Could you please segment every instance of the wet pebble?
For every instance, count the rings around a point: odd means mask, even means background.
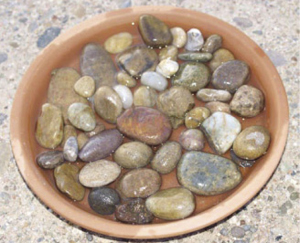
[[[171,28],[171,30],[170,30],[173,37],[172,45],[177,47],[178,48],[183,48],[187,41],[187,35],[185,31],[180,27],[173,27],[175,28]]]
[[[137,199],[131,199],[124,201],[121,205],[117,206],[117,208],[115,214],[116,218],[120,221],[125,223],[134,224],[146,224],[151,222],[154,218],[154,217],[150,211],[146,208],[144,199],[139,198],[135,198]]]
[[[137,83],[136,80],[129,75],[125,72],[123,71],[119,71],[121,72],[118,72],[117,76],[117,80],[119,84],[124,85],[130,88],[131,88],[135,87]]]
[[[113,54],[115,54],[123,51],[128,48],[132,44],[133,38],[131,34],[127,32],[121,32],[110,37],[105,41],[104,46],[105,50],[110,53]]]
[[[76,137],[72,136],[68,138],[64,146],[63,151],[63,155],[65,160],[71,162],[77,161],[76,160],[78,156],[78,145]]]
[[[205,107],[196,107],[186,113],[185,120],[185,126],[188,128],[195,128],[199,127],[204,120],[209,117],[211,113],[209,109]]]
[[[193,52],[187,52],[185,53],[180,53],[178,56],[179,59],[185,61],[190,61],[203,62],[207,62],[211,60],[212,58],[212,54],[210,53]]]
[[[165,59],[169,59],[175,61],[177,60],[178,49],[174,46],[172,45],[170,45],[160,50],[159,55],[159,60],[161,61]]]
[[[76,93],[85,98],[89,98],[90,97],[94,94],[95,90],[95,82],[92,77],[86,76],[82,76],[74,85],[74,89]]]
[[[179,64],[177,62],[170,59],[165,59],[161,61],[160,62],[156,68],[156,72],[157,72],[163,76],[167,78],[169,78],[175,74],[178,70],[179,68]]]
[[[187,41],[185,45],[185,49],[189,51],[200,51],[204,43],[204,40],[202,34],[200,30],[195,28],[191,28],[187,33]]]
[[[169,173],[175,168],[181,157],[182,151],[180,144],[174,141],[169,141],[160,147],[158,151],[155,154],[151,162],[151,167],[158,172],[162,174],[166,174]]]
[[[113,88],[119,96],[121,98],[122,104],[124,109],[127,109],[131,107],[133,103],[133,96],[131,90],[127,87],[123,85],[117,85],[113,87]]]
[[[213,53],[220,48],[221,48],[222,44],[222,37],[220,35],[214,34],[212,35],[210,35],[206,40],[201,50],[202,52],[209,53]]]
[[[94,112],[91,107],[85,104],[79,103],[74,103],[68,107],[68,118],[72,125],[79,129],[83,130],[84,131],[91,131],[95,128],[96,124],[96,120]]]
[[[215,71],[220,65],[224,63],[235,59],[233,54],[228,50],[223,48],[222,48],[220,49],[219,49],[213,53],[213,57],[209,64],[211,71]]]
[[[205,88],[207,89],[201,89],[197,92],[196,97],[200,100],[204,102],[217,101],[224,102],[229,102],[227,101],[231,100],[232,96],[227,90],[221,90],[211,89]]]
[[[237,166],[231,161],[223,157],[212,154],[201,152],[191,151],[193,152],[188,152],[183,155],[178,165],[177,170],[177,177],[180,184],[195,193],[199,195],[215,195],[223,193],[232,189],[238,185],[242,181],[242,176]]]
[[[63,140],[61,144],[62,148],[65,144],[65,142],[69,139],[67,138],[74,136],[72,137],[77,137],[77,133],[75,128],[71,125],[66,125],[64,126],[63,135]]]
[[[153,213],[156,217],[167,220],[173,220],[182,219],[187,217],[192,214],[195,208],[195,200],[193,194],[188,190],[184,188],[170,188],[168,189],[162,190],[156,193],[149,197],[146,201],[146,205],[147,209]]]
[[[158,191],[161,185],[161,178],[159,174],[155,171],[151,169],[145,168],[141,168],[143,169],[135,169],[130,171],[125,174],[117,181],[116,188],[122,197],[128,198],[132,198],[136,197],[145,198],[151,195],[157,191]]]
[[[253,117],[259,114],[264,108],[264,96],[262,92],[258,89],[254,87],[247,85],[243,85],[238,89],[234,95],[232,100],[230,103],[230,108],[232,111],[240,116],[245,117]]]
[[[150,163],[151,158],[152,159],[153,155],[152,148],[147,145],[143,143],[136,141],[132,141],[134,142],[130,142],[122,144],[115,152],[113,156],[115,161],[121,166],[124,168],[129,169],[133,169],[143,167]]]
[[[148,72],[144,72],[141,77],[141,84],[148,86],[158,91],[163,91],[167,88],[168,84],[166,78],[157,72],[151,71],[146,71]]]
[[[86,143],[81,150],[79,154],[79,156],[81,160],[86,162],[90,162],[102,159],[107,157],[113,152],[121,145],[123,141],[123,137],[121,133],[116,129],[108,129],[96,135],[91,137]]]
[[[120,166],[116,163],[111,161],[105,160],[99,160],[92,162],[85,165],[81,170],[79,174],[79,179],[80,183],[86,187],[99,187],[104,186],[109,184],[117,179],[121,172],[121,170]]]
[[[62,142],[63,138],[63,122],[62,113],[60,109],[52,104],[47,103],[42,106],[42,112],[38,119],[37,124],[35,135],[37,141],[41,146],[46,148],[53,149],[55,148]]]
[[[133,98],[133,102],[135,106],[141,106],[148,107],[152,107],[156,105],[156,101],[158,96],[155,90],[152,88],[148,86],[141,86],[135,90]]]
[[[232,228],[231,231],[230,230],[232,236],[238,238],[243,238],[245,235],[245,231],[242,227],[236,226]]]
[[[231,113],[229,104],[217,101],[212,101],[207,103],[206,102],[205,107],[209,109],[211,113],[218,112],[216,111],[224,112],[229,114]]]
[[[105,125],[101,122],[99,121],[98,120],[94,129],[92,131],[84,133],[88,136],[86,137],[91,137],[95,135],[100,133],[105,130]]]
[[[36,161],[39,166],[45,169],[53,169],[58,166],[62,164],[64,161],[64,156],[62,151],[50,150],[52,151],[48,151],[40,153],[36,158]]]
[[[299,193],[297,192],[292,192],[290,196],[290,200],[294,201],[298,199],[299,197]]]
[[[209,70],[207,66],[201,63],[193,62],[186,62],[181,64],[177,73],[176,74],[172,79],[172,84],[174,85],[178,85],[182,86],[186,88],[191,92],[195,92],[204,87],[209,83],[211,75]]]
[[[118,194],[114,189],[106,187],[95,187],[97,188],[93,188],[89,194],[88,199],[89,206],[96,212],[99,214],[104,215],[110,215],[114,213],[117,205],[120,204],[120,198]]]
[[[89,137],[84,133],[79,133],[77,137],[77,141],[79,150],[81,150],[85,144],[86,144],[89,139]]]
[[[234,153],[233,149],[230,149],[230,154],[231,160],[239,166],[244,167],[244,168],[247,167],[251,167],[255,164],[256,160],[249,160],[243,159],[239,157]]]
[[[226,153],[232,145],[237,136],[241,130],[241,124],[236,118],[229,114],[222,112],[215,112],[202,123],[200,127],[204,133],[207,139],[210,146],[216,153],[220,155]]]
[[[200,130],[196,129],[189,129],[182,131],[179,138],[179,142],[183,148],[187,150],[200,151],[204,148],[204,136],[202,132]]]
[[[249,160],[253,160],[258,158],[264,154],[265,154],[269,146],[270,142],[270,134],[268,130],[264,127],[262,126],[250,126],[245,129],[238,135],[233,144],[233,150],[236,155],[241,158]]]
[[[166,141],[169,137],[172,131],[171,125],[169,119],[163,114],[158,110],[146,107],[137,107],[131,108],[126,110],[122,115],[118,117],[117,122],[117,128],[125,135],[131,138],[133,138],[150,145],[157,145],[162,143]]]

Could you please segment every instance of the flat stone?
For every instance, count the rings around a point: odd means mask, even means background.
[[[173,38],[169,28],[166,24],[157,18],[152,15],[141,15],[139,19],[139,30],[144,41],[146,45],[154,47],[163,47],[172,43]]]
[[[211,60],[213,56],[212,55],[211,53],[192,52],[187,52],[185,53],[180,53],[178,56],[179,59],[185,61],[190,61],[203,62],[207,62]]]
[[[133,47],[132,47],[119,54],[116,59],[119,66],[126,71],[132,76],[137,78],[141,76],[145,71],[154,71],[158,62],[158,57],[156,53],[153,49],[150,49],[143,45],[138,45]]]
[[[178,49],[173,45],[170,45],[160,50],[159,55],[159,60],[161,61],[165,59],[169,59],[175,61],[177,60]]]
[[[182,151],[181,145],[178,143],[174,141],[170,141],[161,146],[157,152],[155,154],[151,162],[151,167],[158,172],[162,174],[167,174],[169,173],[175,168],[181,157]]]
[[[240,116],[245,117],[253,117],[259,114],[264,108],[264,96],[262,92],[258,89],[254,87],[247,85],[243,85],[238,89],[234,95],[232,100],[230,103],[230,108],[232,111]]]
[[[86,131],[91,131],[95,128],[96,124],[96,120],[94,112],[91,107],[85,104],[79,103],[74,103],[69,106],[68,111],[68,118],[72,125],[81,130]]]
[[[212,84],[216,89],[220,89],[229,91],[230,93],[234,93],[235,91],[249,80],[250,76],[250,71],[249,67],[245,62],[238,60],[233,60],[222,64],[213,72],[212,79]]]
[[[155,90],[152,88],[148,86],[141,86],[135,90],[133,98],[133,102],[135,106],[136,106],[152,107],[156,105],[157,98],[158,96]]]
[[[96,92],[94,98],[94,103],[95,109],[98,115],[106,121],[110,123],[116,123],[117,119],[118,116],[122,113],[123,109],[123,105],[122,101],[120,97],[115,90],[108,86],[101,86]]]
[[[186,218],[192,214],[195,208],[195,200],[193,194],[188,190],[184,188],[171,188],[163,190],[156,193],[149,197],[146,201],[146,205],[147,209],[153,213],[156,217],[167,220],[174,220]]]
[[[196,107],[186,113],[185,120],[185,126],[188,128],[198,128],[204,120],[210,116],[211,114],[210,110],[208,108],[204,107]]]
[[[234,153],[233,149],[230,149],[230,154],[231,160],[239,166],[244,167],[242,168],[251,167],[255,164],[256,160],[249,160],[243,159],[239,157]]]
[[[161,185],[161,178],[159,174],[155,171],[151,169],[145,168],[141,168],[143,169],[135,169],[130,171],[125,174],[118,180],[116,185],[116,189],[120,194],[122,197],[129,198],[134,198],[136,197],[145,198],[151,195],[157,191],[158,191]]]
[[[209,53],[213,53],[220,48],[221,48],[222,44],[222,37],[220,35],[214,34],[212,35],[210,35],[206,40],[201,50],[202,52]]]
[[[181,86],[174,86],[159,94],[157,101],[157,108],[164,113],[170,117],[183,118],[185,117],[185,113],[193,108],[195,104],[194,99],[192,95],[189,90]]]
[[[130,33],[126,32],[121,32],[110,37],[105,41],[104,46],[105,50],[110,53],[114,54],[119,53],[131,46],[133,39],[132,35]]]
[[[74,103],[79,103],[88,104],[87,100],[76,93],[73,88],[75,84],[80,78],[80,76],[77,71],[71,68],[66,67],[64,68],[57,69],[52,72],[52,76],[50,82],[48,92],[48,102],[56,106],[62,110],[64,120],[67,125],[68,123],[68,117],[67,112],[70,105]]]
[[[96,90],[102,86],[113,86],[117,84],[115,77],[117,73],[117,71],[112,59],[107,51],[101,46],[97,44],[93,43],[88,43],[90,44],[85,45],[82,52],[80,59],[80,66],[81,72],[83,76],[89,76],[93,78],[96,86]]]
[[[143,167],[150,163],[151,160],[153,156],[153,153],[151,147],[143,143],[136,141],[132,141],[134,142],[130,142],[122,144],[115,152],[113,156],[114,160],[115,161],[121,166],[124,168],[129,169],[133,169]]]
[[[119,84],[124,85],[130,88],[131,88],[135,87],[137,83],[136,80],[129,75],[125,72],[123,71],[119,71],[121,72],[118,72],[117,76],[117,80]]]
[[[42,112],[38,119],[37,124],[35,135],[37,142],[42,146],[46,148],[54,149],[55,148],[62,142],[63,136],[63,122],[62,113],[60,109],[52,104],[47,103],[42,106]]]
[[[231,161],[223,157],[212,154],[201,152],[191,151],[193,152],[188,152],[183,155],[178,165],[177,170],[177,177],[180,184],[195,193],[199,195],[203,195],[207,196],[220,194],[230,190],[237,186],[242,180],[242,176],[237,166]]]
[[[124,85],[119,85],[121,84],[114,86],[113,88],[119,96],[121,98],[122,104],[124,109],[127,109],[131,107],[133,103],[133,97],[132,93],[130,89]]]
[[[218,112],[216,111],[223,112],[230,114],[231,112],[229,104],[217,101],[212,101],[207,103],[206,102],[205,107],[209,109],[211,113]]]
[[[218,67],[224,63],[235,59],[233,54],[228,50],[223,48],[222,48],[220,49],[219,49],[213,53],[213,57],[209,64],[211,71],[215,71]]]
[[[104,215],[110,215],[114,213],[117,205],[120,204],[120,198],[118,194],[114,189],[106,187],[96,187],[98,188],[93,188],[89,194],[88,199],[89,206],[96,212],[99,214]]]
[[[172,131],[171,125],[169,119],[163,114],[157,110],[151,108],[145,107],[134,107],[136,108],[131,108],[125,111],[122,115],[118,117],[117,122],[117,127],[121,132],[123,134],[131,138],[133,138],[150,145],[157,145],[162,143],[166,141],[169,137]]]
[[[89,76],[82,76],[74,85],[74,89],[76,93],[85,98],[89,98],[90,97],[94,94],[95,90],[95,82],[93,78]]]
[[[84,197],[85,192],[85,188],[79,183],[77,177],[78,179],[79,168],[75,165],[73,165],[65,163],[55,168],[54,173],[55,181],[58,188],[58,189],[72,199],[77,201],[81,201]]]
[[[58,166],[60,165],[64,162],[64,158],[63,153],[62,151],[52,150],[53,151],[48,151],[40,153],[36,158],[36,161],[39,166],[45,169],[53,169]]]
[[[69,139],[67,138],[74,136],[72,137],[77,137],[77,133],[75,128],[71,125],[65,125],[63,131],[63,140],[61,144],[62,148],[65,144],[65,142]]]
[[[204,133],[207,139],[210,146],[216,153],[220,155],[226,153],[232,145],[237,136],[241,130],[241,124],[236,118],[229,114],[222,112],[215,112],[202,123],[200,127]]]
[[[200,51],[204,43],[204,40],[202,34],[200,30],[195,28],[191,28],[187,33],[187,41],[185,47],[186,50],[191,51]]]
[[[81,150],[79,154],[80,159],[83,161],[87,162],[91,162],[99,160],[107,157],[113,152],[121,145],[123,141],[123,137],[121,133],[116,129],[108,129],[96,135],[91,137],[86,143]]]
[[[270,134],[268,130],[264,127],[262,126],[251,126],[246,128],[238,135],[233,144],[233,150],[235,154],[239,157],[243,159],[252,160],[256,159],[265,154],[269,146],[270,142]]]
[[[168,82],[165,77],[160,74],[160,73],[152,71],[146,71],[148,72],[144,72],[141,77],[141,84],[148,86],[158,91],[163,91],[167,88],[168,84]]]
[[[67,161],[71,162],[75,162],[78,156],[78,147],[77,138],[73,136],[72,136],[68,138],[64,146],[63,151],[64,159]]]
[[[86,187],[99,187],[107,185],[116,180],[119,176],[121,172],[121,170],[120,166],[116,163],[111,161],[105,160],[96,160],[98,161],[91,162],[85,165],[81,170],[79,174],[79,179],[80,183]]]
[[[201,63],[193,62],[186,62],[181,64],[177,73],[176,74],[172,79],[172,84],[174,85],[178,85],[182,86],[186,88],[191,92],[195,92],[204,87],[209,83],[211,77],[210,72],[207,66]]]
[[[187,35],[185,31],[180,27],[174,27],[170,29],[171,33],[173,37],[172,45],[178,48],[183,48],[187,41]]]
[[[190,150],[197,151],[201,151],[204,147],[204,136],[202,132],[200,130],[196,129],[189,129],[182,131],[179,138],[179,142],[184,149],[190,151]]]
[[[218,101],[223,102],[229,102],[227,101],[231,100],[232,96],[227,90],[220,90],[212,89],[204,88],[206,89],[201,89],[197,92],[196,97],[200,100],[204,102]]]
[[[124,223],[133,224],[146,224],[151,222],[154,218],[154,217],[150,211],[148,211],[145,205],[145,201],[144,200],[140,198],[135,198],[137,199],[131,199],[127,200],[117,207],[115,214],[116,218],[120,221]]]

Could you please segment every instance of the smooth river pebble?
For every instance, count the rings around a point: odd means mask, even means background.
[[[193,52],[187,52],[185,53],[180,53],[178,56],[179,59],[185,61],[190,61],[203,62],[207,62],[211,60],[212,58],[212,54],[210,53]]]
[[[215,71],[218,67],[224,63],[235,59],[233,54],[228,50],[223,48],[222,48],[220,49],[219,49],[213,53],[213,57],[209,64],[211,71]]]
[[[64,146],[63,151],[64,159],[67,161],[71,162],[75,162],[78,156],[78,147],[77,138],[73,136],[72,136],[68,138]]]
[[[133,102],[135,106],[141,106],[148,107],[152,107],[156,105],[156,101],[158,96],[155,90],[152,88],[148,86],[141,86],[135,90],[133,98]]]
[[[191,28],[187,33],[187,41],[185,45],[185,49],[189,51],[200,51],[204,43],[204,40],[202,34],[200,30],[195,28]]]
[[[146,86],[153,88],[158,91],[163,91],[167,88],[168,84],[168,83],[165,77],[158,73],[153,71],[146,71],[148,72],[144,72],[141,77],[141,83]]]
[[[161,61],[165,59],[169,59],[175,61],[177,60],[178,49],[174,46],[172,45],[170,45],[160,50],[159,55],[159,60]]]
[[[196,107],[186,113],[185,120],[185,126],[188,128],[196,128],[200,126],[203,121],[211,115],[211,113],[209,109],[205,107]]]
[[[124,85],[130,88],[131,88],[135,87],[137,83],[135,79],[125,72],[123,71],[119,71],[121,72],[118,72],[117,76],[117,80],[119,84]]]
[[[121,99],[123,106],[124,109],[127,109],[131,107],[133,103],[133,96],[131,90],[127,87],[123,85],[117,85],[112,88],[117,92],[117,93]]]
[[[177,47],[178,48],[183,48],[186,43],[187,39],[187,35],[185,31],[180,27],[173,27],[175,28],[171,28],[170,30],[173,37],[172,45]]]
[[[131,34],[127,32],[121,32],[110,37],[105,41],[104,46],[105,50],[109,52],[110,53],[115,54],[123,51],[128,48],[132,44],[133,38]]]
[[[68,139],[68,138],[73,136],[76,137],[77,137],[77,133],[75,128],[73,127],[75,126],[70,125],[66,125],[64,126],[63,135],[63,140],[61,144],[62,148],[63,147],[65,143]]]
[[[211,113],[213,113],[219,111],[221,112],[225,112],[229,114],[231,113],[229,104],[217,101],[212,101],[207,103],[206,102],[205,107],[209,109]]]
[[[220,90],[205,88],[206,89],[201,89],[197,92],[196,97],[200,100],[204,102],[216,101],[225,102],[229,102],[227,101],[231,100],[232,96],[227,90]]]
[[[82,76],[74,85],[74,89],[76,93],[85,98],[91,97],[94,94],[95,90],[95,82],[93,78],[89,76]]]
[[[200,151],[204,148],[204,136],[202,132],[198,129],[189,129],[182,131],[179,138],[179,142],[183,148],[187,150]]]
[[[160,62],[157,66],[155,70],[163,76],[167,78],[169,78],[175,74],[178,70],[179,68],[179,64],[177,62],[170,59],[165,59],[161,61]]]
[[[209,53],[214,53],[217,49],[221,48],[222,44],[222,37],[216,34],[212,34],[214,35],[210,35],[206,40],[201,50],[202,52]]]
[[[41,153],[36,157],[36,161],[39,166],[45,169],[53,169],[58,166],[62,164],[64,162],[64,158],[63,153],[62,151],[50,150],[52,151],[46,151]]]

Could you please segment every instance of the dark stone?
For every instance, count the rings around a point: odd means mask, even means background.
[[[60,34],[61,30],[61,28],[55,27],[48,27],[44,32],[39,38],[37,42],[37,46],[40,48],[44,48],[45,47]]]
[[[52,169],[60,165],[64,162],[64,156],[62,151],[48,151],[41,153],[36,157],[36,161],[40,167],[44,168],[45,169]]]

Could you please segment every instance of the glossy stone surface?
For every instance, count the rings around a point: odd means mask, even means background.
[[[144,41],[146,45],[154,47],[163,47],[172,43],[173,38],[169,28],[166,24],[157,18],[152,15],[141,15],[139,19],[139,30]]]
[[[135,90],[133,98],[133,102],[135,106],[141,106],[148,107],[152,107],[156,105],[157,98],[158,96],[155,90],[152,88],[148,86],[140,86],[139,88]]]
[[[241,124],[236,118],[229,114],[222,112],[215,112],[202,123],[200,127],[204,133],[208,141],[210,146],[217,154],[221,155],[228,151],[232,145],[237,136],[241,130]]]
[[[194,151],[201,151],[204,147],[204,136],[202,132],[198,129],[189,129],[182,131],[179,138],[179,142],[181,145],[185,150]]]
[[[152,148],[147,145],[143,143],[136,141],[132,141],[134,142],[130,142],[122,144],[115,152],[113,156],[115,161],[121,166],[124,168],[129,169],[133,169],[143,167],[150,163],[151,158],[152,159],[153,155]]]
[[[118,194],[114,189],[106,187],[98,187],[92,189],[89,194],[88,199],[89,206],[96,212],[99,214],[104,215],[110,215],[114,213],[116,208],[116,205],[120,204],[120,198]]]
[[[229,114],[231,113],[229,104],[217,101],[212,101],[207,103],[206,102],[205,107],[209,109],[211,113],[217,112],[217,111],[221,112],[225,112]]]
[[[113,152],[121,145],[123,141],[123,137],[121,133],[116,129],[110,129],[102,132],[90,138],[86,143],[81,150],[79,154],[80,159],[83,161],[87,162],[91,162],[102,159],[107,157]]]
[[[229,91],[230,93],[234,93],[235,91],[249,80],[250,75],[250,71],[249,67],[245,62],[238,60],[233,60],[222,64],[213,72],[212,79],[212,84],[216,89],[220,89]]]
[[[121,99],[123,106],[124,109],[127,109],[131,107],[133,103],[133,96],[131,90],[127,87],[123,85],[117,85],[112,88],[117,92],[117,93]]]
[[[201,63],[193,62],[186,62],[181,64],[179,69],[175,76],[172,79],[172,84],[174,85],[178,85],[182,86],[186,88],[191,92],[195,92],[204,87],[209,83],[211,75],[209,70],[207,66]]]
[[[220,35],[214,34],[212,35],[210,35],[206,40],[201,50],[202,52],[209,53],[213,53],[220,48],[221,48],[222,44],[222,37]]]
[[[215,71],[218,67],[224,63],[235,59],[233,54],[228,50],[223,48],[222,48],[220,49],[219,49],[213,53],[213,57],[209,64],[211,71]]]
[[[233,150],[235,154],[239,157],[243,159],[252,160],[256,159],[265,154],[269,146],[271,137],[269,132],[265,127],[261,126],[251,126],[246,128],[238,135],[233,144]]]
[[[118,117],[117,122],[117,127],[121,132],[123,134],[131,138],[133,138],[150,145],[157,145],[162,143],[166,141],[169,137],[172,131],[171,125],[169,119],[163,114],[157,110],[151,108],[145,107],[134,107],[136,108],[131,108],[125,111],[122,115]]]
[[[85,104],[79,103],[74,103],[69,106],[68,111],[68,118],[72,125],[81,130],[86,131],[91,131],[95,128],[96,124],[96,120],[94,112],[91,107]]]
[[[229,102],[227,101],[231,100],[232,96],[227,90],[220,90],[205,88],[206,89],[201,89],[197,92],[196,97],[200,100],[204,102],[218,101],[223,102]]]
[[[46,151],[41,153],[36,157],[36,161],[39,166],[45,169],[53,169],[58,166],[62,164],[64,161],[63,151],[52,150],[50,151]]]
[[[130,75],[123,71],[119,71],[121,72],[118,72],[117,76],[117,80],[119,84],[124,85],[130,88],[135,87],[137,83],[135,79],[130,76]]]
[[[230,107],[231,111],[232,111],[240,116],[245,117],[253,117],[259,114],[264,108],[264,96],[262,92],[258,89],[254,87],[247,85],[242,85],[237,91],[234,95],[232,100],[230,103]]]
[[[185,61],[190,61],[203,62],[207,62],[211,60],[212,58],[212,54],[210,53],[193,52],[187,52],[185,53],[180,53],[178,56],[179,59]]]
[[[165,59],[161,61],[160,62],[156,68],[156,72],[160,73],[163,76],[167,78],[169,78],[175,74],[178,70],[179,68],[179,64],[177,62],[170,59]]]
[[[124,201],[121,205],[117,206],[117,208],[115,213],[116,219],[124,223],[133,224],[146,224],[151,222],[154,218],[154,217],[150,211],[148,211],[145,205],[145,201],[144,200],[140,198],[135,198],[137,199],[131,199]]]
[[[51,73],[52,75],[49,85],[47,96],[48,102],[56,106],[62,110],[63,115],[65,123],[68,123],[67,111],[70,105],[74,103],[79,102],[84,104],[88,104],[87,100],[79,95],[75,92],[74,87],[75,83],[80,79],[80,75],[76,70],[71,68],[66,67],[64,68],[56,69]]]
[[[94,98],[94,103],[95,109],[98,115],[106,121],[110,123],[116,123],[117,117],[121,114],[123,109],[123,105],[122,101],[120,97],[115,90],[110,87],[106,86],[101,86],[96,92]]]
[[[135,77],[140,77],[144,71],[154,71],[158,62],[158,57],[155,51],[143,45],[138,45],[128,49],[121,53],[117,56],[117,62],[120,67],[126,71],[132,76]]]
[[[204,43],[204,40],[202,34],[200,30],[195,28],[191,28],[187,33],[187,41],[185,45],[185,49],[189,51],[200,51]]]
[[[117,179],[121,172],[121,170],[120,166],[116,163],[111,161],[105,160],[99,160],[89,163],[87,163],[81,170],[79,174],[79,179],[80,183],[86,187],[99,187],[104,186],[109,184]]]
[[[63,147],[68,138],[72,136],[77,137],[77,133],[75,128],[73,127],[75,126],[69,125],[65,125],[63,131],[63,140],[61,144],[62,148]]]
[[[76,160],[78,156],[78,147],[77,138],[73,136],[72,136],[68,138],[64,146],[63,151],[64,159],[67,161],[72,162],[76,161]]]
[[[195,208],[195,200],[193,194],[188,190],[184,188],[171,188],[162,190],[149,197],[146,201],[146,205],[147,209],[153,213],[156,217],[167,220],[173,220],[182,219],[187,217],[192,214]]]
[[[187,35],[185,31],[180,27],[174,27],[170,29],[171,33],[173,37],[172,45],[178,48],[183,48],[186,43],[187,39]]]
[[[54,172],[54,176],[56,184],[59,190],[70,198],[77,201],[81,201],[83,199],[85,192],[85,188],[79,183],[77,177],[78,179],[79,168],[75,165],[73,165],[65,163],[55,168]]]
[[[127,32],[123,32],[119,33],[109,37],[105,42],[104,45],[105,50],[110,53],[115,54],[123,51],[128,48],[132,44],[133,38],[131,34]]]
[[[143,169],[135,169],[130,171],[125,174],[117,181],[116,188],[122,197],[129,198],[137,197],[144,198],[148,197],[154,193],[159,190],[161,183],[161,178],[159,174],[155,171],[151,169],[145,168],[141,168]]]
[[[141,77],[141,84],[148,86],[158,91],[163,91],[167,88],[168,84],[168,82],[165,77],[158,73],[159,72],[150,71],[146,71],[148,72],[144,72]]]
[[[209,109],[205,107],[196,107],[186,113],[185,120],[185,126],[188,128],[196,128],[200,126],[203,121],[211,115],[211,113]]]
[[[74,85],[74,89],[76,93],[85,98],[91,97],[94,94],[95,90],[95,82],[93,78],[89,76],[82,76]]]
[[[160,50],[159,55],[159,60],[161,61],[165,59],[169,59],[175,61],[177,60],[178,49],[173,45],[170,45]]]
[[[193,192],[199,195],[203,195],[207,196],[220,194],[230,190],[237,186],[242,180],[242,176],[237,166],[231,161],[223,157],[212,154],[202,152],[198,152],[192,151],[193,152],[188,152],[183,155],[178,165],[177,170],[177,176],[179,183]]]
[[[114,64],[108,52],[101,46],[97,44],[93,43],[88,43],[83,49],[80,59],[80,66],[81,72],[83,76],[89,76],[93,78],[96,86],[96,90],[102,86],[113,86],[117,84],[115,76],[117,72]]]
[[[174,86],[159,94],[157,101],[157,105],[158,109],[167,115],[171,117],[182,118],[184,118],[186,112],[190,110],[194,107],[194,99],[192,95],[189,90],[181,86]]]
[[[151,162],[151,167],[158,172],[162,174],[167,174],[169,173],[175,168],[181,157],[182,151],[181,145],[177,142],[173,141],[169,141],[160,147],[158,151],[155,154]]]
[[[35,135],[37,142],[42,146],[46,148],[54,149],[55,148],[62,142],[63,136],[63,121],[62,114],[61,110],[57,107],[48,103],[47,103],[42,106],[42,112],[38,119],[37,124]]]
[[[243,159],[239,157],[234,153],[233,149],[230,149],[230,154],[231,160],[239,166],[243,167],[243,168],[247,167],[251,167],[255,164],[256,160],[249,160]]]

